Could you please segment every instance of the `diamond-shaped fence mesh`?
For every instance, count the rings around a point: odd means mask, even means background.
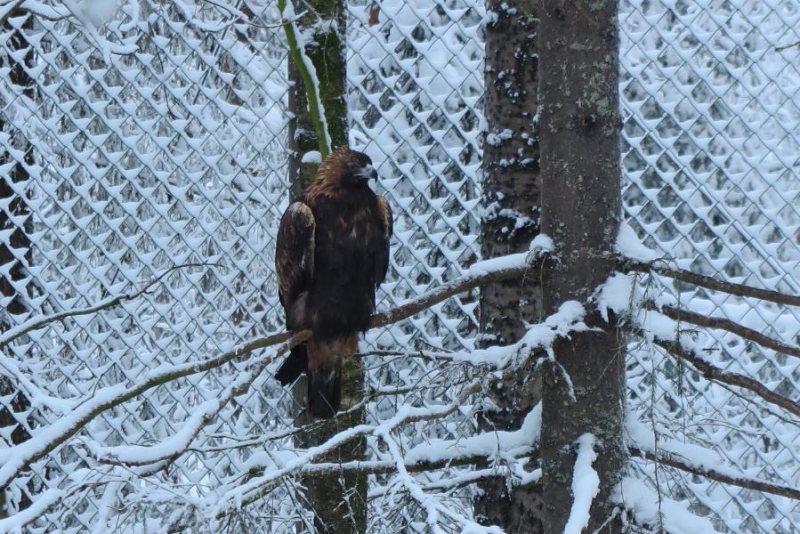
[[[798,53],[800,10],[795,2],[680,2],[674,3],[622,2],[620,13],[622,33],[622,97],[625,147],[622,155],[627,178],[624,198],[631,225],[645,243],[666,253],[676,264],[696,272],[796,295],[799,289],[800,233],[800,61]],[[751,395],[717,385],[678,365],[650,346],[630,352],[639,369],[628,377],[637,410],[650,411],[656,421],[654,432],[682,438],[718,453],[736,469],[773,482],[796,488],[800,445],[795,418],[753,401]],[[693,479],[660,467],[641,465],[651,478],[659,475],[674,496],[692,501],[697,511],[710,514],[719,530],[737,532],[793,532],[800,523],[800,505],[792,500]],[[799,371],[795,360],[713,328],[698,335],[709,359],[725,370],[753,377],[791,399],[797,400]],[[692,310],[715,317],[724,317],[794,346],[798,342],[800,311],[680,285],[674,299]]]
[[[292,532],[303,522],[303,497],[292,479],[254,475],[285,465],[292,445],[292,396],[274,383],[270,350],[219,361],[238,345],[282,329],[272,260],[277,223],[287,203],[288,56],[279,12],[273,2],[147,2],[0,4],[0,43],[0,327],[0,448],[0,486],[6,486],[4,528],[24,524],[31,532],[156,531],[181,525],[193,533],[210,530]],[[736,282],[798,294],[800,277],[800,9],[793,0],[722,2],[621,1],[620,6],[625,210],[631,226],[645,243],[682,267]],[[395,228],[389,277],[379,293],[379,308],[392,307],[460,275],[477,259],[481,165],[484,5],[473,1],[351,1],[348,13],[348,70],[352,141],[371,156],[382,178],[378,187],[394,206]],[[793,417],[709,381],[676,363],[654,346],[631,346],[628,376],[631,407],[659,438],[674,436],[713,450],[739,472],[796,487],[800,462],[800,433]],[[400,406],[452,402],[475,371],[399,354],[411,348],[424,353],[471,349],[476,328],[474,295],[449,300],[394,327],[368,333],[367,343],[381,354],[367,358],[370,420],[390,418]],[[727,532],[791,532],[800,521],[800,505],[789,499],[736,488],[637,460],[632,469]],[[715,329],[696,335],[716,365],[759,379],[787,398],[799,399],[800,369],[790,358]],[[790,345],[799,342],[800,311],[678,284],[672,298],[700,313],[732,319]],[[424,517],[390,477],[377,476],[370,485],[370,532],[425,531]],[[449,418],[405,424],[397,429],[399,446],[472,435],[472,420],[457,413]],[[261,484],[258,498],[217,522],[216,512],[249,484]],[[470,516],[470,493],[461,489],[439,497],[456,513]],[[94,307],[94,312],[30,327],[43,317]],[[443,470],[416,476],[420,486],[435,491]],[[661,294],[663,279],[643,279],[643,290]],[[382,444],[368,441],[371,458],[387,457]]]

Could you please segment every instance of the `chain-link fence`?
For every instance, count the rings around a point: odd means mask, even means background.
[[[625,205],[632,226],[647,244],[692,271],[796,295],[800,289],[800,233],[800,47],[800,6],[795,2],[623,2],[621,7],[624,132]],[[689,441],[718,453],[740,472],[796,488],[800,451],[796,418],[756,403],[748,394],[716,385],[664,358],[650,346],[630,353],[638,368],[628,375],[636,410],[658,412],[653,432]],[[709,514],[722,532],[795,532],[800,520],[800,505],[792,500],[694,478],[650,465],[641,467],[673,494],[693,502],[695,511]],[[698,334],[708,359],[726,370],[752,376],[785,396],[797,401],[800,370],[793,360],[718,329]],[[800,311],[680,285],[675,298],[690,309],[712,316],[728,318],[790,344],[798,343]]]
[[[88,1],[72,3],[0,3],[0,15],[7,16],[0,38],[0,191],[3,354],[0,358],[0,442],[5,450],[0,485],[8,484],[5,527],[30,522],[30,531],[158,531],[176,523],[196,532],[216,528],[214,500],[244,494],[243,486],[258,484],[257,500],[225,518],[231,532],[257,525],[272,532],[295,531],[304,499],[290,479],[247,478],[261,466],[282,466],[291,443],[291,396],[276,386],[269,351],[243,359],[224,357],[241,343],[282,329],[272,263],[277,220],[288,202],[286,131],[288,116],[287,51],[277,9],[272,2],[133,1],[116,4]],[[646,244],[694,271],[798,294],[800,158],[800,46],[800,7],[792,0],[734,2],[621,2],[624,198],[629,222]],[[379,307],[388,308],[462,274],[478,255],[484,5],[468,1],[386,1],[349,4],[348,67],[353,145],[370,154],[382,178],[379,188],[392,202],[396,218],[389,280],[379,293]],[[690,373],[650,347],[632,347],[628,374],[632,410],[653,423],[652,432],[709,446],[748,474],[796,486],[800,461],[800,433],[794,420]],[[366,342],[384,353],[367,359],[370,380],[369,417],[381,421],[401,406],[453,400],[466,372],[395,354],[400,347],[439,352],[471,347],[476,325],[471,295],[449,301],[394,327],[369,333]],[[795,501],[707,481],[637,462],[634,469],[729,532],[792,532],[800,514]],[[680,286],[674,297],[697,311],[732,318],[788,343],[798,342],[799,311]],[[800,368],[786,357],[712,330],[707,347],[719,365],[760,379],[787,397],[797,400]],[[370,532],[416,531],[417,513],[387,478],[370,484]],[[421,440],[454,439],[472,434],[471,418],[454,416],[433,422],[403,424],[406,447]],[[469,493],[460,489],[446,496],[452,509],[469,516]],[[38,318],[96,306],[98,311],[32,327]],[[435,488],[441,473],[419,474],[420,485]],[[386,452],[370,441],[372,458]]]

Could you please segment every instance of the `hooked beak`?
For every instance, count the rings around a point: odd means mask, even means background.
[[[358,175],[366,180],[373,179],[377,181],[378,176],[377,172],[371,164],[364,167],[359,170]]]

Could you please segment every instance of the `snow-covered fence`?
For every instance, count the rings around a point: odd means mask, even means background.
[[[622,154],[626,180],[624,199],[630,224],[642,240],[678,265],[699,273],[797,295],[800,291],[800,36],[800,5],[790,1],[696,2],[623,2],[620,11],[624,149]],[[724,458],[736,471],[797,488],[800,450],[796,416],[766,408],[743,390],[717,385],[647,346],[631,351],[629,382],[632,410],[652,417],[651,432],[663,439],[687,435],[689,442]],[[721,532],[792,532],[800,522],[800,506],[796,501],[685,476],[668,468],[643,464],[638,467],[675,497],[692,502],[692,510],[708,514]],[[781,394],[797,401],[800,373],[797,360],[716,328],[696,334],[708,360],[728,371],[755,378]],[[704,290],[681,283],[669,298],[707,316],[728,318],[795,347],[800,339],[800,310]],[[653,297],[663,290],[656,280],[648,280]]]
[[[302,494],[282,472],[301,460],[291,454],[290,396],[273,382],[269,349],[241,359],[229,351],[282,329],[271,260],[277,220],[286,204],[287,53],[276,6],[268,1],[83,2],[0,2],[0,191],[2,307],[0,320],[0,487],[7,487],[0,531],[27,523],[32,531],[155,531],[180,524],[196,533],[220,526],[246,532],[251,522],[287,533],[303,520]],[[626,212],[632,228],[647,245],[694,271],[797,295],[800,216],[800,11],[793,0],[744,0],[740,2],[620,2]],[[476,259],[481,159],[482,3],[470,1],[352,1],[349,7],[348,41],[352,142],[374,159],[396,214],[391,270],[378,307],[391,307],[466,273]],[[676,365],[655,346],[631,347],[629,369],[630,407],[659,439],[679,436],[766,480],[797,486],[800,444],[796,421]],[[388,420],[402,406],[451,405],[473,386],[473,371],[462,362],[443,367],[407,354],[410,347],[423,356],[471,347],[476,328],[473,294],[446,300],[429,312],[368,335],[368,345],[382,352],[366,360],[370,369],[370,424]],[[674,500],[685,500],[724,532],[790,532],[800,519],[797,502],[688,476],[671,468],[636,462],[633,470]],[[380,506],[387,499],[410,501],[411,488],[439,493],[431,508],[446,504],[443,529],[470,515],[468,477],[448,468],[414,475],[414,485],[376,469],[369,532],[393,532],[431,516],[422,506]],[[800,367],[785,356],[757,348],[729,334],[713,331],[697,340],[718,365],[759,379],[793,400],[800,396]],[[678,285],[671,297],[701,313],[734,319],[789,344],[798,343],[800,311]],[[457,409],[434,421],[409,416],[390,429],[400,448],[471,436],[472,420]],[[369,443],[371,458],[385,462],[392,454],[375,434]],[[642,280],[646,291],[662,294],[661,279]]]

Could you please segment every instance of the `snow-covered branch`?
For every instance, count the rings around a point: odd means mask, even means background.
[[[62,444],[100,414],[131,399],[157,386],[185,377],[212,369],[260,349],[282,343],[286,343],[279,350],[263,360],[257,360],[254,365],[261,369],[292,346],[305,340],[311,335],[307,330],[294,335],[283,333],[250,342],[216,357],[199,362],[192,362],[180,365],[160,366],[146,375],[141,383],[133,387],[126,387],[121,384],[96,390],[90,398],[77,401],[67,415],[36,433],[33,438],[6,450],[6,459],[0,467],[0,487],[4,487],[23,470]]]
[[[412,316],[432,306],[449,298],[474,288],[497,282],[522,278],[527,274],[536,271],[539,259],[534,253],[519,253],[480,262],[472,265],[467,274],[441,286],[428,293],[415,298],[396,308],[374,315],[371,320],[371,328],[389,325]]]

